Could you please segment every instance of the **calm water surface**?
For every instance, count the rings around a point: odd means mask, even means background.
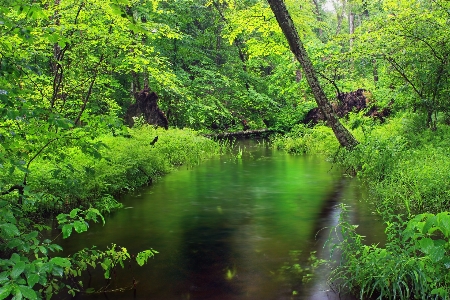
[[[294,156],[270,149],[253,141],[241,141],[239,145],[244,150],[242,158],[226,156],[209,160],[193,168],[183,167],[164,177],[154,184],[123,197],[122,201],[127,208],[109,215],[104,226],[94,224],[87,233],[75,235],[67,240],[59,240],[66,254],[94,245],[101,249],[114,243],[126,247],[130,253],[152,248],[160,252],[143,267],[129,266],[117,273],[112,289],[130,286],[134,277],[138,282],[136,293],[132,291],[79,296],[84,299],[202,299],[337,299],[325,282],[328,270],[321,269],[314,280],[304,285],[290,266],[297,264],[305,266],[311,251],[316,251],[319,257],[328,258],[328,252],[323,247],[330,229],[322,229],[337,224],[339,210],[336,205],[343,202],[352,205],[351,214],[354,223],[360,224],[360,231],[374,242],[383,240],[383,226],[363,200],[366,196],[366,191],[358,186],[358,181],[343,177],[339,171],[321,157],[305,156]],[[88,284],[97,289],[105,284],[101,276],[94,276]]]

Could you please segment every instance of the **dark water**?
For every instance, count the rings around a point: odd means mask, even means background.
[[[132,291],[81,296],[85,299],[197,299],[336,299],[325,282],[328,270],[320,269],[315,279],[307,284],[301,284],[301,276],[288,267],[297,264],[306,266],[310,251],[317,251],[317,256],[327,258],[328,252],[322,248],[330,230],[323,228],[332,226],[337,223],[339,210],[335,205],[342,202],[352,205],[351,216],[355,223],[360,224],[360,230],[372,242],[383,239],[383,226],[371,212],[366,203],[359,201],[366,197],[366,191],[359,186],[356,180],[343,177],[339,171],[321,157],[305,156],[292,156],[280,151],[275,151],[251,141],[242,141],[239,145],[244,151],[242,157],[225,156],[207,161],[192,169],[182,168],[162,178],[151,186],[123,197],[125,209],[106,217],[106,226],[92,225],[89,231],[58,242],[63,246],[66,254],[94,245],[101,249],[113,243],[126,247],[130,253],[152,248],[160,252],[143,267],[132,266],[118,271],[110,289],[130,286],[134,277],[138,282],[135,295]],[[94,276],[90,282],[84,283],[98,289],[106,283],[100,276]]]

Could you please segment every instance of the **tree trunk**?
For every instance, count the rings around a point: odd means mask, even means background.
[[[313,93],[318,106],[326,118],[329,125],[332,129],[341,146],[342,146],[350,150],[356,146],[358,142],[353,136],[340,122],[334,113],[332,108],[319,82],[315,71],[296,29],[283,0],[267,0],[290,46],[291,50],[301,64],[310,87]]]
[[[372,59],[373,69],[373,78],[375,86],[377,86],[379,79],[378,70],[378,66],[376,58],[374,58]]]
[[[342,23],[344,16],[346,8],[346,0],[345,0],[343,1],[342,2],[342,9],[339,13],[338,6],[338,4],[335,4],[335,8],[337,17],[337,22],[336,35],[339,35],[342,27]]]
[[[320,23],[324,20],[322,20],[322,16],[320,4],[318,1],[319,0],[313,0],[313,4],[315,5],[316,13],[316,17],[318,22]],[[321,27],[319,27],[318,32],[319,39],[323,40],[323,31]],[[322,24],[319,25],[322,26]]]
[[[352,49],[353,45],[354,38],[353,37],[354,32],[355,28],[355,13],[353,12],[351,7],[350,6],[349,17],[349,25],[350,43],[350,49]]]

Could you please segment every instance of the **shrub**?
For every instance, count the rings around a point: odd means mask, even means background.
[[[401,218],[391,217],[394,221],[388,221],[386,231],[388,240],[384,249],[375,245],[363,245],[363,237],[357,234],[355,230],[356,227],[347,221],[346,207],[341,206],[342,211],[339,224],[340,241],[334,245],[333,251],[339,251],[341,255],[341,262],[332,272],[330,280],[338,284],[339,288],[351,291],[358,295],[360,299],[374,298],[381,299],[425,299],[448,298],[450,289],[450,275],[448,271],[450,264],[450,213],[443,212],[436,215],[430,214],[420,214],[404,223]]]
[[[220,147],[216,142],[197,135],[195,131],[187,129],[156,129],[147,125],[128,130],[126,134],[120,136],[104,135],[97,138],[96,142],[102,145],[99,149],[98,156],[83,152],[81,147],[69,146],[59,150],[63,154],[53,155],[48,155],[40,159],[36,160],[29,175],[28,184],[30,188],[30,196],[26,198],[25,207],[28,211],[65,212],[81,205],[87,208],[92,204],[104,212],[121,206],[111,199],[111,195],[115,195],[124,191],[132,190],[155,180],[160,176],[169,172],[173,168],[181,165],[194,166],[204,159],[219,153]],[[157,142],[150,144],[157,137]]]

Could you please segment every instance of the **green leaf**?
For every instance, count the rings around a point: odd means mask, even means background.
[[[70,236],[72,232],[73,225],[71,224],[66,224],[64,225],[63,225],[62,229],[63,237],[64,239]]]
[[[41,253],[45,255],[49,254],[48,253],[48,252],[47,248],[43,246],[39,246],[38,248]]]
[[[13,253],[11,256],[10,260],[15,263],[18,263],[20,261],[20,257],[17,253]]]
[[[71,265],[70,260],[67,258],[57,257],[50,259],[50,262],[56,265],[63,267],[70,267]]]
[[[425,224],[422,229],[422,233],[425,234],[429,233],[429,231],[432,227],[436,225],[436,216],[432,215],[429,215],[425,223]]]
[[[16,263],[13,268],[10,275],[12,279],[16,279],[17,278],[22,274],[25,268],[25,263],[26,262],[20,261]]]
[[[70,215],[71,218],[75,218],[78,213],[80,210],[81,209],[76,208],[72,210],[69,215]]]
[[[442,247],[436,247],[438,246],[431,248],[429,255],[431,260],[436,263],[440,261],[444,258],[445,254],[445,249]]]
[[[24,297],[23,296],[18,286],[15,286],[13,293],[14,293],[14,298],[12,299],[16,300],[20,300]]]
[[[20,285],[19,288],[20,291],[25,298],[30,299],[37,299],[37,295],[35,291],[29,287],[28,286]]]
[[[429,254],[430,252],[434,247],[434,241],[430,238],[424,238],[419,241],[419,246],[421,251],[426,254]]]
[[[18,247],[22,248],[24,245],[24,241],[22,239],[16,238],[11,240],[10,240],[7,245],[7,246],[9,249],[20,248]]]
[[[63,276],[63,272],[64,272],[63,268],[59,266],[54,266],[52,270],[52,275],[56,276],[61,277]]]
[[[10,294],[13,288],[12,285],[8,284],[9,285],[6,285],[2,287],[0,287],[0,299],[4,299],[8,297]]]
[[[447,211],[442,213],[439,213],[437,216],[440,228],[445,237],[447,237],[447,239],[450,235],[450,216]]]
[[[0,273],[0,285],[1,285],[7,282],[8,280],[9,282],[8,272],[5,271],[5,272]]]
[[[120,6],[116,4],[112,3],[111,2],[110,6],[112,10],[112,11],[115,15],[120,16],[122,15],[122,10]]]
[[[432,295],[438,295],[444,298],[447,294],[447,291],[443,288],[436,288],[438,289],[433,289],[431,292]]]
[[[60,213],[62,214],[58,214],[56,218],[60,224],[66,221],[67,219],[67,214],[66,214]]]
[[[74,227],[76,231],[77,232],[79,233],[87,231],[88,227],[87,223],[84,221],[75,221],[74,223]]]
[[[21,234],[20,233],[17,227],[13,224],[9,223],[4,223],[6,224],[0,224],[0,230],[2,230],[4,234],[8,236],[9,237],[17,236]]]
[[[136,261],[140,267],[141,266],[142,266],[147,262],[148,258],[153,257],[155,253],[159,253],[153,250],[146,250],[138,253],[136,257]]]
[[[27,281],[29,286],[32,287],[37,283],[39,282],[39,275],[35,274],[29,274],[27,277]]]
[[[103,216],[99,211],[98,209],[93,208],[89,208],[86,212],[86,219],[89,220],[94,220],[96,223],[97,216],[98,216],[102,219],[102,223],[105,224],[105,220]]]

